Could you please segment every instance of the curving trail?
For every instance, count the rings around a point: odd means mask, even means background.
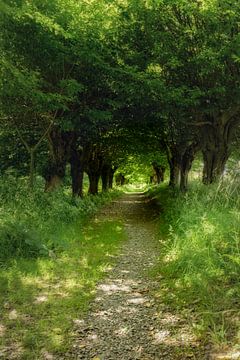
[[[124,223],[128,239],[124,244],[118,257],[114,268],[110,269],[107,278],[98,285],[95,299],[92,303],[89,313],[86,317],[75,322],[75,344],[68,358],[75,359],[128,360],[140,359],[144,360],[159,359],[173,360],[196,359],[202,360],[207,358],[190,330],[187,322],[180,315],[171,313],[167,306],[161,302],[161,298],[154,297],[154,290],[159,289],[159,282],[149,276],[149,271],[156,263],[160,249],[160,245],[154,221],[157,214],[155,206],[142,194],[129,194],[114,202],[102,211],[100,218],[107,219],[121,219]]]

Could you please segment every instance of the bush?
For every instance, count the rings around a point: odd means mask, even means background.
[[[48,252],[46,245],[44,245],[39,237],[39,234],[31,229],[20,223],[9,221],[11,222],[7,222],[0,227],[0,240],[1,248],[0,259],[0,263],[4,262],[6,258],[14,257],[18,256],[25,257],[35,257],[39,255],[46,255]]]
[[[72,199],[70,189],[62,188],[52,193],[44,193],[42,180],[38,178],[38,183],[34,191],[30,191],[26,179],[18,179],[13,176],[9,175],[2,178],[0,182],[0,200],[1,204],[0,211],[0,244],[1,248],[0,263],[5,262],[5,259],[16,257],[34,257],[46,255],[52,250],[59,251],[68,244],[64,244],[60,238],[61,229],[67,225],[77,221],[83,221],[86,217],[95,213],[99,207],[119,193],[115,192],[104,193],[97,196],[87,196],[83,199]]]

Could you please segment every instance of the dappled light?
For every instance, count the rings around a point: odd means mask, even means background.
[[[106,293],[110,295],[111,294],[117,292],[129,292],[130,290],[129,286],[124,285],[108,284],[102,284],[98,286],[99,289]]]
[[[25,0],[0,0],[0,358],[4,360],[223,360],[240,359],[240,180],[240,0]]]
[[[16,264],[13,273],[10,268],[5,275],[8,281],[0,277],[1,294],[0,299],[4,307],[3,322],[0,327],[0,337],[7,341],[1,349],[0,353],[7,358],[18,358],[19,354],[32,354],[32,347],[36,348],[44,341],[49,351],[44,350],[56,359],[51,353],[53,348],[59,351],[65,347],[66,335],[71,324],[81,324],[82,319],[74,320],[77,310],[85,310],[87,300],[94,296],[94,286],[96,281],[110,265],[111,259],[108,255],[114,255],[115,245],[111,243],[111,236],[115,237],[115,244],[122,239],[123,235],[120,224],[114,221],[93,225],[86,232],[86,236],[80,235],[78,225],[72,235],[80,245],[77,253],[73,256],[71,246],[65,253],[63,258],[45,262],[39,259],[35,268],[25,261],[21,260]],[[18,338],[18,343],[9,347],[7,342],[11,333]],[[89,241],[89,237],[102,245],[98,251]],[[11,296],[7,301],[4,295],[5,291],[10,292]],[[18,327],[12,327],[16,321],[20,323]],[[93,236],[97,231],[97,237]],[[111,229],[110,234],[107,233]]]
[[[139,195],[125,195],[122,200],[114,204],[125,218],[128,214],[126,206],[134,210],[134,214],[131,214],[131,221],[127,223],[126,231],[129,238],[128,243],[123,246],[122,251],[118,254],[117,263],[112,269],[107,278],[98,285],[95,300],[91,303],[90,312],[80,321],[75,321],[76,332],[74,349],[71,354],[79,354],[80,358],[90,359],[95,358],[118,358],[118,351],[121,351],[120,358],[141,359],[146,357],[150,359],[165,357],[182,359],[182,356],[192,356],[196,353],[200,355],[202,350],[200,344],[191,327],[182,314],[175,312],[170,312],[167,305],[159,306],[155,292],[158,287],[158,283],[147,275],[150,268],[156,265],[159,242],[155,236],[154,226],[151,215],[144,226],[138,226],[136,219],[145,218],[145,212],[154,211],[154,206],[152,209],[146,205],[145,198]],[[115,216],[115,208],[111,213]],[[124,201],[128,196],[129,202]]]

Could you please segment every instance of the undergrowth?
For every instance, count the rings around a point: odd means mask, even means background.
[[[157,273],[162,275],[161,286],[161,294],[164,294],[165,300],[170,306],[185,311],[197,333],[207,339],[211,338],[212,342],[221,346],[231,343],[239,343],[239,326],[240,290],[239,284],[240,266],[240,185],[237,181],[228,182],[206,187],[198,183],[192,184],[188,194],[181,194],[164,186],[150,191],[151,196],[156,197],[162,209],[160,230],[162,239],[162,248]]]
[[[44,193],[42,184],[38,184],[31,192],[25,179],[18,179],[9,175],[0,180],[0,245],[1,249],[0,256],[0,266],[6,265],[7,261],[19,257],[30,257],[47,256],[54,252],[58,252],[67,246],[67,242],[64,243],[59,235],[67,224],[86,219],[86,217],[95,213],[99,207],[120,193],[115,191],[100,194],[99,196],[87,196],[83,199],[73,199],[69,190],[63,187],[52,193]]]
[[[15,358],[27,360],[53,358],[71,358],[72,354],[67,355],[74,343],[74,328],[78,326],[84,313],[88,310],[90,300],[94,297],[96,284],[104,275],[111,265],[122,241],[126,238],[121,223],[114,221],[91,222],[82,228],[82,223],[76,223],[66,228],[60,237],[70,245],[54,258],[44,257],[36,259],[28,259],[20,258],[15,260],[11,267],[0,269],[0,306],[1,310],[0,325],[0,358],[7,359]]]
[[[120,246],[121,242],[125,240],[125,235],[122,224],[117,221],[104,220],[100,217],[88,218],[102,206],[120,193],[115,191],[94,196],[87,196],[82,200],[72,200],[71,195],[63,188],[51,194],[44,194],[40,186],[35,191],[30,193],[24,182],[11,178],[11,184],[8,177],[8,185],[3,179],[0,183],[1,192],[0,241],[1,250],[0,283],[0,358],[7,359],[47,359],[67,357],[71,358],[71,354],[67,355],[74,342],[74,327],[78,325],[83,315],[87,311],[89,304],[95,293],[96,284],[109,269]]]

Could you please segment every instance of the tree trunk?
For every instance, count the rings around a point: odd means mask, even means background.
[[[113,189],[113,185],[114,173],[115,171],[112,169],[111,168],[109,175],[109,180],[108,178],[109,182],[109,186],[108,184],[109,188],[109,189]]]
[[[113,187],[114,175],[118,167],[116,166],[111,166],[109,170],[109,189],[113,189]]]
[[[216,114],[211,114],[206,115],[207,124],[202,128],[202,149],[204,165],[203,174],[203,184],[211,184],[217,182],[223,175],[226,163],[230,155],[230,147],[236,127],[240,124],[239,112],[240,110],[239,106],[235,106],[225,111],[222,111]]]
[[[170,156],[168,156],[169,167],[170,171],[170,177],[169,186],[174,188],[178,186],[180,177],[180,154],[174,154]]]
[[[121,186],[125,185],[126,180],[124,175],[122,175],[121,178]]]
[[[163,182],[164,182],[165,169],[166,171],[165,167],[161,166],[160,171],[160,181]]]
[[[181,159],[181,153],[180,149],[181,149],[180,145],[168,146],[166,143],[167,157],[169,166],[170,176],[169,182],[169,186],[173,188],[177,187],[179,184],[180,177]]]
[[[82,169],[78,169],[80,170],[76,173],[74,169],[74,175],[72,172],[72,193],[73,197],[83,197],[83,183],[84,173]]]
[[[98,174],[94,173],[90,173],[89,175],[88,173],[89,181],[89,194],[96,195],[98,194],[98,187],[100,176]]]
[[[174,188],[178,186],[179,182],[180,171],[179,164],[176,163],[172,161],[170,165],[170,177],[169,186]]]
[[[161,182],[161,176],[159,171],[159,169],[156,173],[157,184],[160,184]]]
[[[30,152],[30,158],[29,175],[29,185],[31,189],[33,189],[35,180],[35,153],[34,149],[31,149]]]
[[[106,165],[103,165],[101,174],[102,184],[102,191],[107,191],[109,188],[109,184],[110,172],[111,168],[110,166],[105,164]]]
[[[50,192],[56,190],[58,188],[59,188],[62,183],[62,177],[61,177],[57,175],[51,175],[47,181],[46,179],[45,188],[45,192]]]
[[[122,173],[118,173],[120,174],[117,174],[116,179],[116,185],[118,186],[122,186],[124,185],[126,181],[125,177]]]
[[[83,197],[83,185],[84,167],[83,154],[83,150],[77,150],[76,147],[76,142],[72,147],[70,160],[71,168],[72,188],[72,193],[73,197]]]
[[[229,156],[229,151],[228,147],[222,147],[218,149],[220,150],[208,150],[206,149],[202,151],[203,155],[204,166],[203,171],[203,183],[207,185],[210,184],[214,183],[220,180],[224,172],[225,166]]]
[[[84,173],[82,164],[80,160],[75,159],[75,162],[72,158],[71,161],[71,169],[72,187],[72,193],[73,197],[83,197],[83,179]]]
[[[202,150],[204,166],[203,171],[203,183],[207,185],[219,181],[222,176],[224,172],[225,166],[230,154],[229,143],[230,145],[229,133],[230,135],[229,127],[229,123],[224,126],[218,123],[217,125],[205,127],[203,136],[205,137],[204,145]]]
[[[55,189],[60,186],[65,175],[65,172],[67,161],[69,161],[70,153],[71,146],[73,138],[73,133],[66,133],[62,132],[60,128],[54,128],[51,132],[48,139],[50,148],[50,158],[49,162],[46,167],[43,175],[46,181],[45,187],[45,191],[51,191]]]
[[[190,144],[192,145],[188,146],[182,156],[181,162],[180,179],[180,189],[182,192],[186,192],[188,187],[188,176],[192,166],[192,164],[194,160],[195,155],[198,149],[198,144]]]
[[[152,163],[153,167],[155,173],[156,179],[157,184],[159,184],[164,181],[164,177],[165,169],[163,166],[159,165],[156,164],[156,163]]]

